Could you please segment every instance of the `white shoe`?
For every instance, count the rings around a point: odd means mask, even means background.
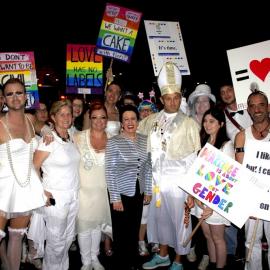
[[[94,270],[105,270],[105,269],[99,261],[98,258],[94,260],[92,260],[92,266]]]
[[[188,254],[187,255],[187,260],[190,262],[194,262],[198,259],[197,258],[195,251],[195,247],[193,247],[190,249],[190,253]]]
[[[203,255],[202,259],[198,267],[199,270],[206,270],[206,269],[209,264],[209,256],[207,255]]]
[[[83,265],[80,270],[92,270],[92,265],[91,264],[89,265]]]

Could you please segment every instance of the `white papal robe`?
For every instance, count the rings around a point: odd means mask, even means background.
[[[185,115],[180,111],[171,115],[162,111],[148,117],[140,122],[138,132],[148,134],[148,150],[151,151],[153,172],[153,198],[150,206],[148,219],[147,232],[149,242],[158,243],[164,245],[168,245],[174,248],[177,254],[183,255],[189,252],[190,246],[183,247],[183,243],[191,232],[191,221],[187,229],[184,224],[184,204],[188,194],[178,187],[177,182],[184,178],[188,169],[196,157],[197,152],[200,148],[199,127],[193,119]],[[190,179],[185,179],[187,181]]]

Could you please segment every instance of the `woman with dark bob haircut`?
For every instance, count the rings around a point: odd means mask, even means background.
[[[110,202],[112,205],[112,222],[114,246],[115,258],[117,265],[116,269],[123,270],[130,270],[137,266],[137,252],[138,236],[141,218],[143,203],[148,204],[150,203],[152,191],[152,174],[150,154],[147,151],[147,136],[136,133],[139,119],[139,114],[136,107],[129,105],[121,107],[120,114],[120,118],[122,129],[122,133],[111,138],[108,141],[105,154],[105,174],[110,197]]]

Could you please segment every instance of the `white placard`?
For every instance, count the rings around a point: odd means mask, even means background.
[[[193,196],[233,223],[238,227],[241,228],[249,217],[254,211],[256,203],[256,196],[261,196],[258,194],[262,191],[252,183],[257,180],[253,177],[252,173],[245,169],[242,165],[211,145],[207,143],[200,152],[198,156],[188,172],[187,177],[179,180],[179,186]]]
[[[245,145],[245,153],[243,162],[243,166],[252,171],[256,176],[257,180],[255,184],[264,191],[258,199],[254,213],[251,215],[261,219],[270,221],[270,192],[269,194],[270,186],[270,143],[261,141],[261,142],[257,141],[254,144],[254,140],[246,140]]]
[[[160,70],[165,62],[172,62],[176,64],[180,71],[182,75],[190,75],[190,71],[187,59],[182,36],[180,27],[179,22],[153,21],[146,20],[144,21],[151,57],[155,76],[158,76]]]
[[[265,92],[270,100],[270,40],[234,49],[228,50],[227,53],[231,74],[232,79],[235,92],[238,110],[247,109],[247,98],[252,90],[256,89]]]

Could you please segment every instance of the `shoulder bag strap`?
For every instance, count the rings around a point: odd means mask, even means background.
[[[237,122],[236,121],[230,114],[226,108],[224,111],[226,115],[233,124],[241,131],[244,129],[241,125]]]

